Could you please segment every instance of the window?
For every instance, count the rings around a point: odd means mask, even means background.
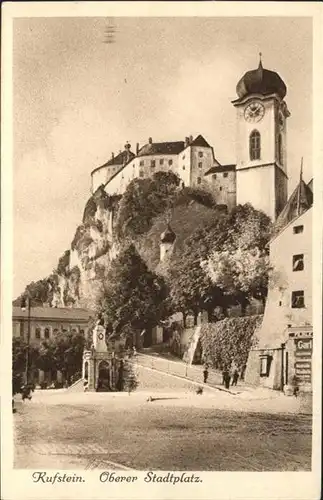
[[[156,164],[156,161],[155,160],[151,160],[151,167],[154,168],[155,168]]]
[[[293,255],[293,271],[300,271],[304,270],[304,256],[303,254],[299,254],[297,255]]]
[[[303,232],[304,226],[302,225],[298,225],[300,226],[294,226],[293,231],[294,234],[298,234]]]
[[[173,161],[171,158],[168,162],[168,163],[170,167],[173,163]]]
[[[54,337],[58,335],[59,331],[56,327],[53,331],[53,335]]]
[[[283,157],[282,144],[282,136],[283,135],[279,134],[278,139],[278,161],[282,166],[283,161]]]
[[[228,173],[226,172],[224,172],[223,175],[224,178],[227,178],[228,177]]]
[[[270,368],[272,360],[272,356],[268,355],[261,355],[260,358],[260,376],[263,377],[268,377],[270,372]]]
[[[135,164],[133,164],[133,168],[135,168]]]
[[[198,157],[203,157],[203,152],[200,151],[198,155],[200,156]]]
[[[164,163],[164,159],[160,159],[159,161],[160,165],[163,165]]]
[[[185,170],[185,165],[181,168],[184,170]]]
[[[219,190],[222,191],[222,186],[221,187],[220,185]]]
[[[41,332],[40,328],[36,328],[35,331],[35,337],[36,339],[40,339],[41,337]]]
[[[201,184],[201,177],[198,177],[197,180],[197,184]]]
[[[183,155],[182,159],[184,160],[185,159],[185,155]]]
[[[144,172],[141,170],[140,169],[139,175],[140,177],[144,177]]]
[[[292,292],[291,307],[294,308],[303,308],[305,307],[304,298],[304,291],[294,291]]]
[[[202,164],[203,166],[202,162],[199,162],[198,165],[199,168],[202,168]]]
[[[216,180],[217,178],[217,174],[213,174],[212,177],[213,180]]]
[[[255,130],[250,134],[249,143],[249,149],[250,159],[251,161],[260,159],[261,147],[261,142],[260,133],[256,130]]]
[[[49,339],[50,337],[50,332],[49,328],[45,328],[44,333],[44,337],[45,339]]]
[[[144,160],[141,160],[140,162],[140,166],[144,166]]]
[[[81,336],[82,335],[84,335],[84,331],[82,328],[80,331]]]

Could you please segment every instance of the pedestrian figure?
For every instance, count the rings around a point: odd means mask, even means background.
[[[294,376],[292,380],[293,390],[293,395],[296,397],[298,397],[299,391],[298,377]]]
[[[21,393],[23,402],[26,399],[32,400],[31,392],[31,388],[27,385],[23,387]]]
[[[237,369],[235,369],[233,373],[232,382],[232,386],[237,385],[237,382],[239,378],[239,373]]]
[[[229,389],[230,385],[230,380],[231,378],[228,370],[226,369],[223,374],[224,380],[224,385],[226,389]]]
[[[205,385],[207,382],[209,372],[208,374],[208,368],[206,365],[203,372],[204,381]]]

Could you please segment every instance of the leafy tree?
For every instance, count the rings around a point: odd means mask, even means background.
[[[55,337],[51,342],[47,344],[47,353],[49,360],[53,360],[53,365],[56,370],[60,370],[63,374],[66,380],[70,382],[72,376],[76,373],[81,370],[82,364],[83,351],[85,346],[85,339],[83,334],[79,333],[62,332]]]
[[[102,303],[102,309],[108,319],[112,324],[115,334],[126,336],[130,336],[132,331],[149,329],[155,326],[162,320],[169,316],[170,312],[168,296],[168,289],[163,278],[150,271],[137,252],[133,244],[132,244],[121,252],[117,258],[112,262],[107,278],[107,283],[105,292]]]
[[[201,264],[208,256],[212,249],[220,245],[225,237],[227,230],[227,216],[214,210],[214,219],[195,231],[184,241],[183,250],[180,254],[175,255],[167,272],[167,281],[171,290],[171,295],[175,309],[181,311],[185,317],[188,313],[193,313],[196,320],[198,313],[202,310],[206,310],[210,318],[215,307],[220,306],[226,309],[230,302],[229,298],[225,296],[221,289],[213,284],[208,274]]]
[[[116,233],[119,239],[128,237],[133,238],[145,233],[150,229],[153,220],[158,214],[162,213],[170,206],[172,197],[176,190],[180,182],[179,176],[171,172],[156,172],[151,178],[139,179],[134,179],[128,186],[121,200],[116,223]]]
[[[17,298],[13,301],[13,305],[20,307],[21,306],[21,302],[24,297],[28,296],[32,302],[34,306],[41,306],[45,303],[51,302],[53,296],[52,289],[50,282],[50,278],[46,278],[36,281],[37,282],[32,281],[31,283],[27,285],[24,292]]]

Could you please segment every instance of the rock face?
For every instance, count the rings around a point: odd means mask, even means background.
[[[71,249],[65,252],[59,260],[57,269],[53,275],[54,288],[52,306],[57,307],[83,307],[95,311],[96,298],[102,287],[111,261],[118,251],[116,242],[113,236],[114,219],[121,196],[111,197],[104,192],[103,188],[99,188],[87,202],[84,211],[82,224],[78,226],[71,244]]]

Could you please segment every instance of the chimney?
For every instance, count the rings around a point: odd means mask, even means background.
[[[153,138],[149,137],[149,144],[152,144],[152,139]]]
[[[112,159],[114,159],[114,153],[113,151],[111,155]]]
[[[137,143],[136,146],[136,155],[138,155],[139,151],[139,143]]]
[[[189,139],[190,145],[193,141],[193,136],[191,135],[190,134]]]
[[[189,144],[189,137],[185,137],[185,146],[186,148]]]

